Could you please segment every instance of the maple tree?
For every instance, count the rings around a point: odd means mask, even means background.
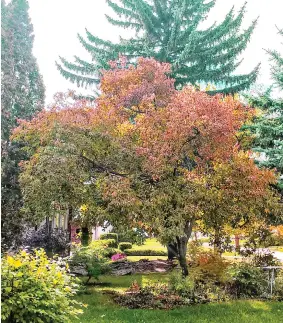
[[[52,203],[66,203],[78,210],[84,204],[81,221],[101,221],[106,219],[113,223],[124,222],[133,226],[148,226],[162,243],[175,242],[177,255],[184,275],[188,274],[186,259],[187,243],[195,226],[200,222],[204,233],[214,235],[215,246],[220,247],[227,223],[234,228],[249,226],[256,222],[266,224],[271,214],[277,216],[280,212],[279,198],[269,185],[276,182],[276,175],[270,170],[258,169],[249,153],[241,150],[238,133],[243,123],[252,118],[253,112],[232,97],[212,96],[188,86],[179,91],[174,88],[174,81],[168,77],[171,65],[140,57],[137,66],[129,66],[122,57],[119,62],[111,62],[111,70],[104,71],[101,81],[101,93],[94,108],[78,101],[77,106],[66,108],[54,107],[49,111],[41,112],[33,121],[23,121],[14,134],[14,139],[25,143],[31,157],[29,161],[23,164],[23,172],[20,178],[26,209],[38,219],[50,211]]]

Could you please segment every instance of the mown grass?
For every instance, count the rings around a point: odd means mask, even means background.
[[[134,244],[132,249],[137,250],[160,250],[165,251],[167,250],[165,246],[161,245],[157,240],[158,239],[152,238],[150,238],[145,240],[145,244],[139,246]]]
[[[139,274],[141,275],[121,276],[123,277],[107,276],[101,277],[99,284],[88,288],[88,294],[82,294],[77,296],[78,300],[88,305],[84,310],[84,314],[82,314],[76,322],[89,323],[159,323],[159,322],[166,323],[219,323],[262,323],[278,323],[283,321],[283,303],[277,302],[265,302],[256,300],[236,301],[224,303],[218,303],[190,306],[183,307],[168,311],[164,310],[133,310],[121,307],[114,303],[109,295],[103,293],[104,290],[109,290],[122,291],[128,288],[134,280],[143,286],[152,282],[166,282],[169,276],[165,274]]]

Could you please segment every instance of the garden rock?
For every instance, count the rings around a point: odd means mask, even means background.
[[[88,274],[88,273],[85,267],[83,265],[81,266],[74,266],[70,267],[70,270],[71,274],[79,275],[83,276],[87,276]]]
[[[136,262],[131,262],[124,260],[122,261],[118,261],[111,264],[111,270],[113,275],[125,275],[137,273],[142,273],[167,272],[171,270],[177,265],[170,261],[159,260],[155,260],[151,261],[144,259]]]

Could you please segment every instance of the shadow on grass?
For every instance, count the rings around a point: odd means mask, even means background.
[[[131,283],[135,280],[139,285],[143,286],[151,282],[166,282],[169,276],[165,274],[136,274],[138,275],[120,276],[104,276],[97,282],[87,288],[88,292],[77,296],[77,300],[89,305],[77,322],[88,323],[151,323],[231,323],[278,323],[283,322],[283,302],[265,302],[257,300],[245,300],[233,301],[225,303],[214,303],[182,307],[167,311],[165,310],[142,310],[138,309],[134,310],[121,307],[113,302],[111,295],[104,292],[113,290],[117,292],[122,291],[130,287]]]

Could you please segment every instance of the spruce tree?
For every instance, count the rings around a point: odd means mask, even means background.
[[[19,211],[22,205],[21,200],[21,194],[18,182],[19,166],[19,162],[25,157],[19,146],[11,142],[9,138],[11,134],[12,129],[17,126],[17,119],[28,119],[43,108],[44,102],[45,91],[42,78],[39,71],[35,58],[32,53],[33,43],[33,28],[28,13],[29,6],[27,0],[13,0],[7,4],[2,0],[1,3],[1,43],[2,47],[1,54],[1,61],[2,67],[1,80],[2,84],[1,93],[1,159],[2,166],[1,173],[1,192],[2,196],[1,213],[2,248],[7,248],[13,246],[21,237],[23,220],[20,215]]]
[[[130,61],[134,61],[137,56],[152,57],[162,62],[168,62],[172,64],[172,76],[176,81],[176,86],[182,86],[186,84],[211,83],[217,86],[217,90],[210,92],[234,93],[248,88],[256,79],[259,69],[257,65],[249,74],[237,75],[232,74],[242,61],[237,59],[245,49],[255,28],[257,20],[253,21],[246,30],[241,31],[242,22],[244,17],[246,4],[236,15],[233,7],[228,13],[222,22],[204,30],[200,28],[200,24],[206,19],[209,12],[217,0],[205,1],[207,0],[106,0],[108,4],[114,11],[118,18],[117,19],[107,16],[108,21],[115,26],[136,30],[136,37],[127,40],[120,38],[120,42],[116,44],[99,38],[86,30],[86,38],[78,35],[79,40],[84,48],[91,54],[92,61],[88,62],[75,56],[75,62],[70,62],[60,56],[61,64],[56,63],[59,70],[64,77],[77,85],[86,87],[99,82],[99,70],[108,68],[108,61],[118,58],[119,53],[127,57]]]
[[[276,168],[280,175],[278,183],[278,188],[281,192],[283,197],[283,97],[275,99],[272,96],[271,88],[262,94],[250,96],[248,98],[251,105],[260,109],[261,113],[255,120],[253,125],[249,128],[255,134],[254,147],[254,151],[261,153],[261,157],[258,161],[260,165],[270,168]],[[275,84],[279,89],[283,91],[283,55],[278,52],[272,50],[268,50],[272,64],[271,71]],[[283,37],[283,30],[279,30],[279,32]]]

